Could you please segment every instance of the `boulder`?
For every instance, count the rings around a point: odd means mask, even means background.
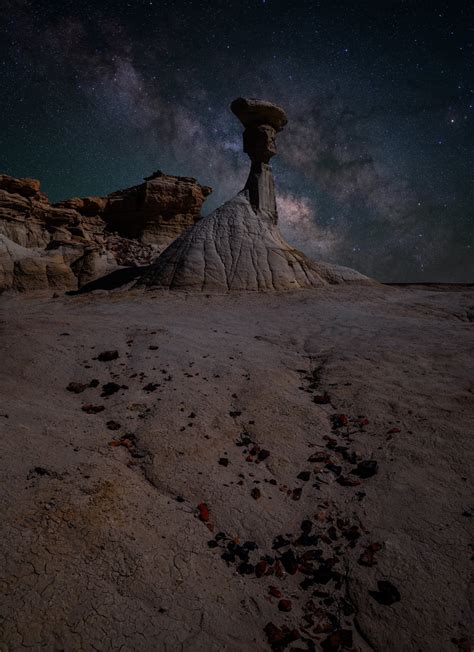
[[[77,280],[70,267],[60,253],[47,253],[22,247],[2,235],[0,239],[0,291],[11,289],[21,292],[28,292],[52,290],[72,290],[77,288]]]

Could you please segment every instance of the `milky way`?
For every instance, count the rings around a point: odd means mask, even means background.
[[[137,183],[154,169],[194,177],[215,189],[204,208],[208,212],[242,188],[249,164],[241,149],[241,127],[227,107],[236,96],[264,97],[285,107],[290,123],[278,139],[279,156],[274,159],[281,227],[287,239],[315,258],[345,264],[385,281],[473,281],[474,163],[474,11],[464,2],[330,2],[266,0],[254,1],[102,1],[92,2],[3,0],[0,18],[0,117],[0,170],[13,175],[37,177],[52,199],[105,193]]]

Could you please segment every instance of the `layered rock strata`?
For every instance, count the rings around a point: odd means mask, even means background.
[[[40,181],[28,178],[20,179],[0,174],[0,291],[11,288],[22,291],[55,289],[66,290],[77,289],[119,267],[147,265],[176,237],[200,218],[201,205],[212,189],[199,185],[193,178],[170,176],[158,171],[146,178],[142,184],[101,197],[70,198],[52,205],[40,188]],[[51,272],[58,264],[67,268],[67,274],[55,274]],[[28,265],[28,274],[23,273]]]

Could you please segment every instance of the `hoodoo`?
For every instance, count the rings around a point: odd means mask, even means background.
[[[313,262],[285,241],[277,225],[278,219],[272,170],[269,161],[276,153],[276,135],[287,124],[287,116],[282,108],[263,100],[239,98],[232,102],[231,109],[245,127],[243,135],[243,148],[251,160],[250,174],[243,190],[208,216],[202,218],[173,242],[137,282],[138,287],[194,290],[207,292],[288,290],[342,283],[373,284],[372,280],[351,269],[331,264]]]

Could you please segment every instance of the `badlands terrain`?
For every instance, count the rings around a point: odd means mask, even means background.
[[[341,285],[284,293],[211,295],[131,290],[41,297],[6,294],[1,298],[1,493],[2,534],[0,650],[124,650],[230,652],[277,650],[355,650],[444,652],[470,649],[468,586],[472,514],[469,474],[472,467],[473,382],[472,375],[474,292],[471,286],[361,286]]]

